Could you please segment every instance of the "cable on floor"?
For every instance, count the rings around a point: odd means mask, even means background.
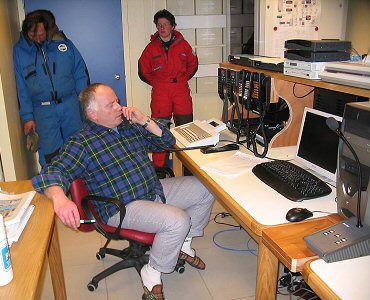
[[[224,250],[238,252],[248,252],[252,254],[253,255],[257,256],[257,253],[258,249],[251,249],[249,245],[252,239],[251,237],[248,239],[247,244],[247,249],[239,249],[227,247],[221,245],[216,241],[216,237],[220,234],[227,232],[232,232],[244,230],[243,231],[248,234],[240,225],[236,225],[224,222],[222,222],[218,221],[218,218],[222,218],[231,217],[231,214],[226,212],[219,212],[221,213],[217,213],[213,219],[216,224],[226,225],[231,227],[235,227],[236,228],[223,230],[216,232],[213,236],[213,241],[216,246]]]

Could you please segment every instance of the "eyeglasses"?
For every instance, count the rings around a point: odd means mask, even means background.
[[[159,28],[163,28],[170,27],[173,26],[169,23],[162,23],[164,24],[158,23],[156,27]]]

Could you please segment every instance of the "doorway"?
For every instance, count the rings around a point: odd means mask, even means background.
[[[126,80],[124,64],[124,57],[122,15],[121,0],[100,1],[102,0],[82,0],[78,1],[72,0],[24,0],[26,14],[27,13],[37,9],[46,9],[51,11],[55,16],[57,25],[75,45],[79,50],[85,61],[89,71],[91,82],[101,82],[109,85],[113,88],[120,99],[122,105],[127,105],[126,94]]]

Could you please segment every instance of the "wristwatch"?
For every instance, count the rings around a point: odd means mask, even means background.
[[[144,128],[146,128],[150,123],[151,119],[148,115],[147,118],[146,122],[141,126]]]

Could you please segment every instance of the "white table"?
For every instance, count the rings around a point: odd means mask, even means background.
[[[303,271],[303,275],[306,281],[322,299],[330,298],[354,300],[358,299],[359,300],[370,299],[370,256],[362,257],[338,262],[328,263],[321,259],[316,260],[306,263]]]

